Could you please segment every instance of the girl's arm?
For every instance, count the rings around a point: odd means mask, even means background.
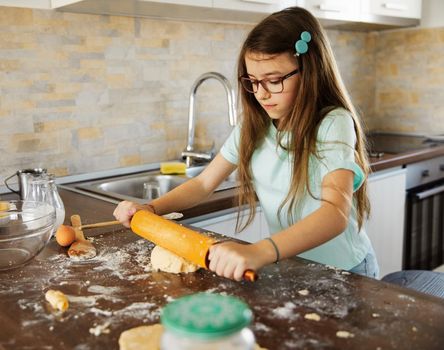
[[[160,215],[176,211],[180,211],[194,206],[201,202],[214,192],[214,191],[237,167],[218,154],[199,175],[189,180],[171,191],[147,204],[143,205],[128,201],[120,202],[114,211],[113,215],[126,227],[130,227],[130,220],[137,210],[143,209],[154,210],[156,214]]]
[[[291,257],[318,246],[332,239],[344,231],[348,224],[348,219],[352,204],[353,184],[354,173],[349,170],[339,169],[328,174],[323,178],[321,196],[323,200],[320,208],[290,227],[278,233],[274,234],[272,238],[276,245],[280,255],[280,259]],[[238,280],[242,278],[243,272],[248,269],[256,270],[267,264],[273,263],[276,259],[276,250],[269,240],[262,240],[250,245],[244,245],[232,242],[225,243],[213,246],[210,250],[210,269],[222,276]]]
[[[321,196],[323,200],[320,208],[295,224],[273,236],[273,240],[276,244],[279,250],[281,258],[287,258],[316,247],[332,239],[341,233],[347,228],[349,216],[352,204],[353,186],[353,179],[354,175],[352,171],[343,169],[339,169],[328,174],[323,178]]]
[[[204,200],[213,193],[216,188],[236,169],[236,166],[229,162],[222,156],[218,154],[199,175],[191,179],[157,199],[153,200],[150,204],[154,206],[156,214],[160,215],[176,211],[180,211],[195,206]]]

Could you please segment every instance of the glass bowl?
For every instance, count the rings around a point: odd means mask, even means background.
[[[41,202],[16,200],[18,201],[4,201],[0,202],[0,270],[6,270],[18,267],[29,261],[37,255],[46,245],[50,239],[55,222],[55,211],[54,207],[46,203]]]

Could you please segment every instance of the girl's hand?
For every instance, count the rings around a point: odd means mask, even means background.
[[[129,228],[131,219],[135,213],[139,210],[143,209],[148,210],[152,212],[152,208],[151,207],[128,201],[121,201],[117,206],[113,213],[114,217],[124,226]]]
[[[241,280],[246,269],[257,270],[266,264],[267,262],[260,258],[264,256],[259,249],[259,246],[255,244],[241,244],[234,242],[223,242],[225,243],[215,244],[210,248],[209,259],[210,260],[209,269],[216,273],[217,275],[232,279],[239,281]]]

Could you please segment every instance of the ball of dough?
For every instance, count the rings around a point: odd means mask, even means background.
[[[56,232],[56,240],[59,245],[64,247],[68,246],[74,242],[76,236],[73,227],[64,225],[60,225]]]
[[[187,261],[173,253],[159,246],[155,246],[151,254],[151,262],[153,269],[165,272],[176,273],[185,273],[194,272],[199,269],[199,266]]]

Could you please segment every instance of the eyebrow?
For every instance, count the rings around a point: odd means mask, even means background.
[[[280,75],[284,74],[282,72],[278,71],[271,71],[273,72],[269,72],[265,74],[265,76],[269,76],[278,74]],[[255,76],[249,73],[246,73],[250,76],[256,78]]]

